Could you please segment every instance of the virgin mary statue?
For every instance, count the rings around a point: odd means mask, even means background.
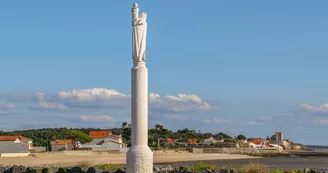
[[[134,3],[132,10],[132,27],[133,25],[132,45],[133,61],[134,67],[141,66],[145,64],[146,41],[147,25],[146,20],[147,16],[146,13],[141,13],[140,15],[138,14],[139,10],[138,5],[137,3]]]

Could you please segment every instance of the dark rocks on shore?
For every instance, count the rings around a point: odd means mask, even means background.
[[[89,168],[88,168],[86,172],[89,173],[103,173],[103,170],[98,168],[91,167]]]
[[[86,168],[81,167],[59,168],[35,168],[15,165],[9,168],[4,167],[0,167],[0,173],[126,173],[126,172],[125,168],[121,168],[113,170],[103,170],[99,168],[92,167]],[[219,168],[215,170],[208,169],[196,171],[192,171],[189,167],[180,167],[174,168],[170,165],[165,165],[163,166],[154,166],[153,171],[153,173],[239,173],[241,172],[236,169],[232,168]],[[328,173],[328,171],[319,171],[312,169],[306,168],[302,170],[300,170],[300,172],[307,173]],[[290,171],[285,171],[285,173],[290,173]]]

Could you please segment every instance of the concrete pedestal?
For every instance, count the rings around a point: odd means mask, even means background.
[[[132,120],[131,124],[132,132],[132,144],[127,154],[126,163],[127,173],[153,173],[153,154],[148,145],[148,70],[145,65],[145,63],[140,63],[139,65],[134,67],[131,71],[131,100],[132,110],[131,108]]]

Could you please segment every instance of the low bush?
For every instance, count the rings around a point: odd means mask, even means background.
[[[108,164],[99,164],[101,165],[96,165],[93,167],[98,168],[99,168],[106,171],[117,169],[123,168],[126,166],[122,165]]]
[[[264,165],[256,163],[252,163],[247,165],[246,165],[241,168],[240,171],[242,173],[269,173],[269,169]]]
[[[187,166],[185,167],[194,172],[210,169],[208,170],[210,170],[214,171],[216,167],[217,166],[210,164],[198,163],[192,166]]]

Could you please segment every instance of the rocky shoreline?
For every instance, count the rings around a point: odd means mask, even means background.
[[[217,168],[209,166],[198,167],[196,171],[191,167],[175,167],[175,168],[170,165],[158,165],[153,167],[153,173],[328,173],[328,170],[324,171],[316,170],[308,168],[296,170],[268,170],[264,171],[261,169],[245,170],[226,167],[221,168]],[[98,167],[85,167],[81,166],[67,167],[27,167],[20,165],[12,165],[14,166],[0,167],[0,173],[126,173],[126,169],[124,167],[118,168],[103,169]]]

